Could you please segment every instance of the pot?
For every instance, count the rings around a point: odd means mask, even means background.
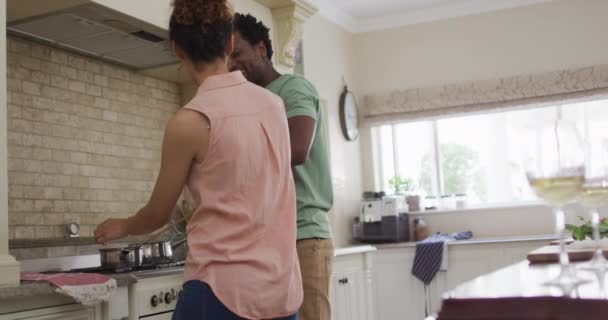
[[[128,248],[105,248],[99,249],[100,255],[101,265],[103,269],[109,269],[113,270],[124,269],[131,269],[142,265],[143,262],[141,248],[135,248],[132,247]]]
[[[145,243],[135,248],[137,251],[138,247],[141,255],[141,260],[144,265],[151,265],[149,264],[168,262],[172,260],[173,254],[172,246],[170,241],[159,241],[155,242]]]

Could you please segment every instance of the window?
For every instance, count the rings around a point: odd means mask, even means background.
[[[466,194],[468,203],[475,205],[510,203],[537,200],[526,181],[524,170],[524,154],[530,144],[526,135],[560,117],[575,122],[582,138],[592,142],[592,147],[604,147],[608,149],[608,99],[590,102],[494,113],[481,115],[472,115],[426,121],[381,126],[373,128],[372,133],[375,170],[376,188],[393,194],[395,188],[389,182],[393,177],[397,176],[406,181],[409,188],[424,197],[428,196],[438,198],[444,195]],[[608,159],[596,159],[603,162]]]
[[[391,126],[381,126],[376,131],[377,141],[382,141],[378,150],[380,154],[379,160],[381,164],[380,180],[379,184],[382,190],[391,190],[392,188],[389,183],[390,179],[397,175],[410,182],[412,187],[426,194],[433,194],[437,192],[432,179],[434,175],[434,166],[425,165],[426,162],[430,161],[434,158],[432,138],[432,122],[418,122],[420,123],[402,124]]]

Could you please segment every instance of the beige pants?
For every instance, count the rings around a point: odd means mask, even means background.
[[[332,272],[333,244],[331,239],[314,239],[305,239],[297,241],[297,248],[303,281],[304,297],[303,305],[298,312],[299,320],[331,320],[331,312],[329,298],[330,277]]]

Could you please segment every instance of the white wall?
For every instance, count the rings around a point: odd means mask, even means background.
[[[488,238],[522,236],[549,235],[555,234],[555,216],[550,207],[542,204],[528,204],[524,205],[499,208],[471,209],[465,209],[457,211],[446,211],[412,214],[410,219],[421,218],[427,222],[431,233],[439,232],[448,233],[467,231],[472,231],[475,238]],[[566,215],[566,223],[577,225],[581,224],[580,218],[590,220],[589,210],[578,204],[569,204],[564,207]],[[608,207],[599,208],[601,218],[608,216]]]
[[[548,3],[404,27],[355,35],[354,39],[355,55],[355,74],[360,96],[370,93],[385,92],[390,90],[434,86],[472,80],[478,80],[556,70],[598,64],[608,64],[608,42],[602,40],[608,24],[605,14],[608,10],[608,0],[557,0]],[[364,130],[362,139],[364,183],[366,189],[373,188],[371,149],[368,130]]]
[[[442,212],[415,215],[411,218],[421,218],[427,222],[431,233],[439,232],[448,233],[467,231],[472,231],[475,238],[490,238],[499,237],[522,236],[548,235],[554,233],[554,216],[550,208],[542,205],[487,209],[465,210],[458,212]],[[576,221],[568,220],[570,222],[579,223]],[[570,214],[571,218],[576,215]],[[574,212],[569,210],[569,214]],[[575,212],[580,214],[580,210]]]
[[[403,89],[436,86],[472,80],[479,80],[557,70],[599,64],[608,64],[608,42],[603,40],[608,29],[608,0],[557,0],[542,4],[404,27],[395,29],[354,35],[355,76],[360,95]],[[545,206],[502,209],[480,210],[464,214],[440,214],[427,216],[432,231],[451,232],[475,229],[477,237],[524,235],[553,232],[553,216]],[[364,185],[366,189],[374,187],[369,130],[365,130],[361,145]],[[577,214],[587,215],[580,210],[576,210],[568,217],[575,223]]]
[[[253,0],[230,0],[233,6],[235,12],[252,14],[254,16],[259,20],[262,20],[267,27],[273,29],[273,25],[272,14],[270,9],[257,2]]]
[[[494,79],[499,77],[558,70],[574,67],[608,63],[608,42],[603,40],[608,29],[608,0],[557,0],[542,4],[404,27],[396,29],[355,35],[355,61],[357,84],[360,89],[360,94],[455,83],[470,80]]]
[[[329,131],[328,138],[335,202],[330,216],[334,234],[336,247],[347,246],[352,238],[351,230],[352,218],[358,214],[362,189],[361,150],[359,140],[348,142],[344,139],[341,130],[339,118],[339,100],[344,84],[342,78],[346,80],[350,90],[357,93],[359,88],[355,85],[353,70],[353,39],[352,35],[318,14],[308,21],[305,26],[303,43],[305,76],[317,87],[321,98],[326,101],[326,111]]]

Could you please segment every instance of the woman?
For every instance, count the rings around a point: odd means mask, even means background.
[[[136,215],[126,219],[110,219],[99,225],[95,231],[96,241],[103,243],[126,236],[150,233],[167,223],[184,184],[193,196],[196,208],[187,226],[189,253],[185,263],[184,288],[175,310],[174,319],[297,319],[296,313],[302,301],[302,287],[296,251],[296,222],[295,191],[291,173],[288,125],[281,100],[264,89],[246,81],[240,72],[228,72],[226,61],[232,50],[231,25],[232,13],[226,0],[176,0],[170,22],[170,36],[175,54],[199,86],[196,96],[168,122],[163,143],[160,173],[149,202]]]

